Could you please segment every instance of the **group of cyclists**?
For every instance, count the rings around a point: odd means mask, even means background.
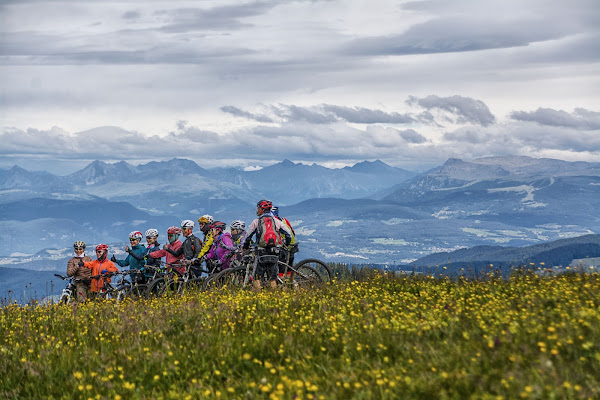
[[[229,224],[230,232],[226,231],[226,223],[216,220],[210,215],[203,215],[198,220],[200,230],[204,236],[202,240],[193,234],[194,221],[187,219],[181,222],[180,227],[174,226],[167,229],[167,243],[162,246],[158,243],[159,231],[153,228],[147,230],[144,235],[139,231],[134,231],[129,234],[130,245],[125,248],[127,255],[124,259],[117,259],[114,254],[109,260],[108,255],[109,248],[105,243],[95,246],[96,260],[85,254],[86,244],[82,241],[75,241],[74,246],[74,256],[67,262],[67,275],[74,278],[76,285],[76,295],[74,300],[80,302],[86,300],[92,293],[101,291],[106,281],[110,282],[110,273],[119,271],[118,266],[142,272],[131,276],[132,282],[143,284],[147,277],[143,272],[154,266],[168,265],[182,273],[187,267],[193,271],[207,271],[200,268],[203,263],[210,264],[212,272],[228,269],[233,259],[242,257],[244,251],[249,249],[251,245],[256,246],[257,263],[255,277],[255,281],[260,288],[260,280],[266,279],[271,287],[276,287],[276,276],[280,273],[277,260],[285,254],[287,263],[293,265],[294,255],[298,248],[293,227],[287,219],[279,216],[279,209],[268,199],[258,201],[256,208],[256,217],[246,231],[246,222],[237,219]],[[141,243],[145,235],[146,245]],[[180,235],[184,238],[182,242]]]

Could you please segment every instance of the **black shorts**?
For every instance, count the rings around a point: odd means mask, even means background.
[[[258,257],[256,273],[255,278],[263,280],[266,273],[268,280],[275,280],[278,275],[278,261],[279,257],[275,250],[265,249],[263,250],[259,250],[257,257]]]

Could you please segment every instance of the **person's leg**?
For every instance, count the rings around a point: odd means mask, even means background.
[[[75,290],[76,292],[74,298],[75,301],[79,303],[84,301],[87,300],[87,295],[88,289],[87,285],[83,284],[76,284]]]

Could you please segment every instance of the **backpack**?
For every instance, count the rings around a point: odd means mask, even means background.
[[[258,236],[258,246],[262,248],[273,247],[281,245],[281,236],[276,227],[274,217],[267,215],[263,215],[259,217]]]

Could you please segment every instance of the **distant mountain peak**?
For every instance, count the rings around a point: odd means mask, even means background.
[[[460,164],[464,164],[467,163],[463,160],[458,158],[449,158],[443,165],[443,166],[447,166]]]

